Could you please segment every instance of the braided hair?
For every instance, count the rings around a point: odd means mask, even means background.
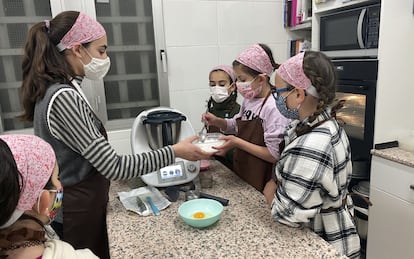
[[[316,89],[319,95],[319,98],[316,111],[309,118],[310,123],[329,106],[332,104],[335,99],[336,88],[337,82],[337,75],[334,66],[330,60],[326,55],[321,52],[313,51],[306,51],[304,56],[303,63],[303,70],[305,74],[310,80],[312,84]],[[332,108],[333,115],[335,115],[336,110],[342,106],[340,105],[334,105]]]
[[[304,55],[303,64],[303,69],[305,74],[310,80],[312,84],[316,89],[319,95],[316,111],[310,116],[308,122],[312,123],[327,107],[331,107],[330,114],[331,116],[336,119],[336,112],[344,106],[345,100],[335,100],[336,89],[337,75],[333,65],[329,58],[324,53],[313,51],[306,51]],[[307,123],[303,124],[297,126],[296,131],[297,137],[310,132],[314,128],[325,122],[326,121],[321,121],[311,126]],[[334,100],[337,103],[333,104]]]

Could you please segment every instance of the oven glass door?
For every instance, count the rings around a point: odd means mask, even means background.
[[[363,140],[365,131],[365,122],[366,100],[366,96],[362,94],[350,93],[337,92],[335,97],[341,100],[345,100],[344,107],[337,112],[337,117],[340,124],[345,130],[348,136],[356,139]]]

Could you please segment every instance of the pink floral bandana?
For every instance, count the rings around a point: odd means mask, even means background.
[[[261,48],[259,44],[254,44],[246,49],[240,53],[236,60],[237,61],[246,66],[258,72],[263,73],[270,76],[272,73],[274,69],[272,65],[269,57],[262,47]]]
[[[57,46],[58,50],[61,52],[66,49],[70,49],[77,43],[81,44],[90,42],[94,41],[103,37],[106,33],[102,25],[94,19],[85,14],[80,12],[77,19],[70,30],[66,33]]]
[[[305,89],[309,89],[312,85],[310,80],[305,74],[303,70],[303,60],[305,52],[302,52],[292,57],[286,61],[282,63],[277,71],[277,73],[284,81],[293,86],[298,88]]]
[[[50,145],[39,137],[32,135],[0,135],[1,139],[6,142],[10,149],[16,162],[18,169],[22,176],[23,184],[16,210],[22,211],[31,210],[37,201],[39,195],[52,175],[56,160],[55,153]]]
[[[233,66],[225,65],[219,65],[215,67],[211,70],[210,75],[211,73],[212,72],[218,70],[225,71],[223,72],[227,73],[234,83],[236,79],[235,71],[234,73],[234,71],[232,67]]]

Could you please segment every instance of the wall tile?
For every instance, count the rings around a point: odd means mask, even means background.
[[[109,131],[108,134],[108,140],[111,145],[115,150],[118,155],[127,155],[132,154],[131,143],[131,129],[128,129],[124,130],[119,130]]]
[[[171,47],[167,48],[168,71],[169,85],[170,92],[184,90],[204,89],[208,84],[208,74],[211,68],[218,64],[218,48],[215,46],[200,46],[178,47]]]
[[[219,44],[234,44],[262,42],[283,42],[287,40],[287,36],[283,24],[283,1],[218,1],[218,11],[219,37],[218,35]]]
[[[217,5],[215,1],[200,1],[178,0],[164,0],[163,3],[164,15],[165,37],[167,46],[179,46],[206,45],[217,44]]]
[[[201,116],[204,111],[205,113],[206,105],[206,101],[209,97],[209,90],[207,86],[204,89],[188,91],[179,91],[171,92],[170,95],[171,104],[170,106],[180,111],[186,115],[188,120],[189,120],[197,133],[200,130],[203,124],[201,122]]]

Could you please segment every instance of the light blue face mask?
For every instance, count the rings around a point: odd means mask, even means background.
[[[286,104],[286,98],[289,96],[290,92],[288,95],[284,96],[276,96],[275,99],[276,105],[280,113],[285,117],[289,119],[293,119],[294,120],[299,119],[299,117],[298,108],[294,109],[289,109]]]

